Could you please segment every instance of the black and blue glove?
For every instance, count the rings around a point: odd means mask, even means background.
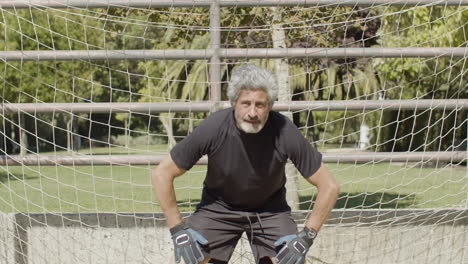
[[[312,245],[317,233],[314,229],[310,229],[306,227],[301,231],[296,234],[284,236],[277,240],[274,245],[277,247],[283,244],[283,246],[279,251],[275,258],[278,264],[301,264],[305,262],[305,257],[309,249]]]
[[[182,223],[170,229],[171,235],[173,240],[174,246],[175,259],[176,263],[180,263],[182,257],[186,264],[196,264],[204,260],[205,257],[202,252],[200,245],[207,245],[208,241],[199,233],[191,228],[186,227],[184,223]]]

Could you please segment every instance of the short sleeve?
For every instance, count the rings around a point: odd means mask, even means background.
[[[217,130],[213,125],[212,119],[208,118],[203,121],[200,125],[193,130],[193,132],[186,137],[180,142],[175,146],[174,146],[170,152],[171,157],[178,167],[183,169],[188,170],[193,167],[198,160],[204,155],[208,153],[210,149],[212,144],[212,139],[216,137],[214,134]]]
[[[322,160],[322,154],[316,150],[311,143],[307,141],[305,137],[301,134],[299,130],[291,121],[287,120],[287,123],[285,127],[283,138],[285,139],[283,144],[287,155],[304,178],[308,178],[311,176],[320,168]]]

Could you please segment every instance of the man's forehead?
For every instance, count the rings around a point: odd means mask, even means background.
[[[264,89],[258,88],[254,88],[256,89],[242,89],[240,92],[239,96],[242,97],[254,97],[258,98],[267,99],[268,95],[266,91]]]

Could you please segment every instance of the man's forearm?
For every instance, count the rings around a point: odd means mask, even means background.
[[[328,218],[335,204],[339,194],[339,189],[338,185],[328,187],[323,190],[319,189],[315,203],[311,213],[307,220],[305,224],[307,227],[315,229],[318,232],[322,226]]]
[[[166,217],[167,225],[171,228],[182,222],[182,218],[179,210],[177,206],[176,197],[173,184],[173,179],[169,176],[164,174],[161,170],[155,169],[152,174],[152,183],[161,207]]]

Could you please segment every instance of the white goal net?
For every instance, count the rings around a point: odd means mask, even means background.
[[[234,66],[249,63],[266,66],[276,73],[281,91],[274,108],[291,118],[308,140],[323,154],[324,162],[341,185],[340,196],[329,220],[309,253],[309,263],[466,263],[468,259],[468,173],[467,165],[468,101],[468,19],[468,1],[295,1],[293,6],[284,1],[91,1],[58,1],[0,1],[0,224],[0,263],[165,263],[172,253],[172,245],[162,212],[151,187],[150,172],[169,150],[193,130],[210,112],[229,106],[226,95],[227,83]],[[189,216],[199,202],[207,161],[203,160],[175,182],[178,204],[185,217]],[[288,170],[288,199],[298,224],[302,224],[313,206],[316,190],[290,166]],[[242,238],[230,263],[254,263],[248,241]]]

